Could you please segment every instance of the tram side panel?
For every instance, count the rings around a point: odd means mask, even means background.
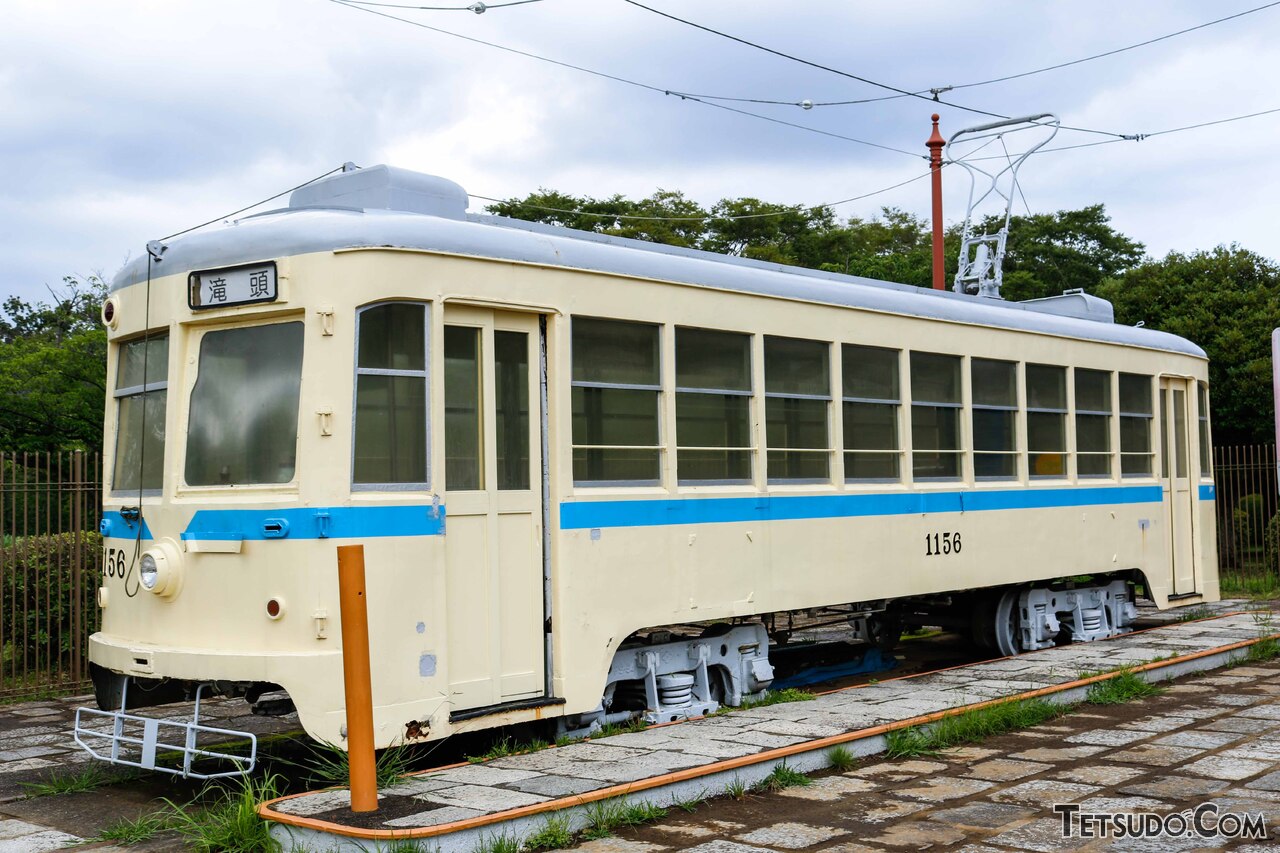
[[[290,305],[197,318],[194,326],[303,314],[307,329],[295,484],[269,493],[179,489],[193,348],[171,357],[164,497],[145,499],[147,522],[157,537],[177,540],[200,509],[423,505],[440,493],[446,520],[440,535],[366,538],[378,743],[402,741],[411,732],[448,733],[456,654],[486,655],[483,639],[463,647],[450,632],[449,543],[444,476],[442,369],[438,336],[432,346],[432,493],[352,493],[350,486],[353,319],[357,306],[381,298],[429,300],[438,331],[444,287],[465,288],[477,299],[523,299],[564,307],[550,318],[551,386],[550,435],[554,694],[567,702],[550,714],[584,712],[596,706],[613,653],[630,632],[648,627],[1130,568],[1148,569],[1158,604],[1164,605],[1154,567],[1165,561],[1159,503],[938,512],[876,512],[879,497],[836,482],[809,490],[765,486],[718,490],[573,488],[569,453],[569,331],[574,313],[664,322],[673,286],[406,253],[320,255],[288,259],[296,294]],[[108,578],[102,635],[94,643],[94,661],[119,672],[193,679],[261,680],[281,684],[294,696],[309,733],[339,743],[342,712],[340,637],[333,552],[337,539],[245,540],[239,552],[200,552],[187,543],[184,588],[176,599],[128,598],[120,578]],[[940,338],[937,323],[680,287],[681,323],[904,348]],[[1023,347],[1019,360],[1070,361],[1073,343],[975,328],[953,333],[949,350],[999,356]],[[671,524],[695,500],[738,499],[732,514]],[[564,519],[593,500],[630,503],[622,520]],[[886,487],[886,502],[942,491],[985,491],[959,482],[922,488]],[[961,550],[931,556],[925,536],[960,533]],[[832,502],[830,514],[804,517],[789,507],[815,497]],[[286,602],[286,618],[272,621],[262,609],[270,594]],[[458,725],[478,727],[536,716],[526,711]],[[1162,354],[1146,352],[1135,369],[1156,375]],[[184,316],[183,305],[153,301],[155,316]],[[182,294],[184,284],[177,275],[154,292]],[[1094,360],[1114,359],[1119,349],[1091,346]],[[376,292],[349,286],[350,281],[393,283]],[[127,550],[133,540],[116,533],[106,547]],[[178,342],[195,331],[175,322],[170,330]],[[326,334],[320,307],[332,309],[333,334]],[[133,503],[127,496],[109,496],[108,507]],[[869,504],[848,515],[850,496]],[[332,413],[327,436],[321,428],[323,411]],[[994,490],[1027,491],[1013,481]],[[124,296],[135,305],[136,286]],[[479,583],[468,594],[486,595]]]

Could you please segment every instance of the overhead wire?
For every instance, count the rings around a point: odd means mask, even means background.
[[[902,154],[919,159],[927,159],[927,155],[899,148],[769,116],[701,99],[695,96],[681,94],[674,91],[602,71],[458,33],[368,7],[353,4],[353,0],[327,0],[335,4],[412,26],[516,55],[664,95],[673,95],[709,107],[861,145]]]
[[[1275,7],[1280,5],[1280,0],[1268,3],[1200,24],[1122,47],[1080,58],[1019,73],[969,83],[950,85],[948,89],[959,89],[970,88],[1017,79],[1076,65],[1118,54],[1149,45]]]
[[[638,0],[622,0],[626,3],[654,14],[702,31],[784,59],[897,93],[904,97],[912,97],[973,113],[995,118],[1008,119],[1009,115],[942,100],[938,96],[942,90],[930,90],[932,94],[928,95],[921,92],[916,92],[839,69],[745,39],[646,5]],[[1062,125],[1063,129],[1086,133],[1124,138],[1125,134],[1109,131],[1074,126]]]
[[[469,11],[479,14],[492,9],[524,5],[532,3],[542,2],[542,0],[508,0],[508,2],[492,3],[478,2],[465,6],[429,6],[380,2],[372,2],[372,0],[348,0],[357,5],[390,8],[395,8],[419,11]]]
[[[697,97],[714,100],[788,106],[799,106],[804,108],[853,105],[929,95],[947,91],[977,87],[1017,79],[1081,64],[1133,50],[1268,9],[1280,6],[1280,0],[1275,0],[1266,4],[1122,47],[1035,69],[974,82],[919,89],[913,92],[858,99],[825,101],[752,98],[698,93]],[[690,94],[681,92],[672,94]]]
[[[310,179],[300,184],[232,212],[161,238],[159,242],[163,242],[175,237],[180,236],[227,219],[293,192],[317,181],[341,171],[345,168],[345,165],[337,167]]]
[[[1142,141],[1149,138],[1244,120],[1272,114],[1280,113],[1280,107],[1245,114],[1150,132],[1135,134],[1134,141]],[[1035,157],[1046,153],[1107,145],[1127,140],[1117,139],[1108,139],[1085,143],[1045,148],[1035,152]],[[975,158],[967,155],[964,159],[979,160],[1002,159],[999,155]]]

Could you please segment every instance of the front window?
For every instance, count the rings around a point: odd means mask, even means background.
[[[191,395],[185,476],[188,485],[199,486],[288,483],[295,474],[303,337],[302,322],[209,331],[201,338],[197,379]]]
[[[121,344],[114,396],[117,400],[117,434],[112,484],[115,491],[158,491],[162,486],[167,390],[168,335],[160,335]]]

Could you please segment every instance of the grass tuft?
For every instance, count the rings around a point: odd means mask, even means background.
[[[477,764],[500,758],[536,752],[550,747],[553,744],[541,739],[532,739],[526,742],[518,742],[508,737],[504,737],[495,743],[483,754],[476,756],[467,756],[467,762]]]
[[[926,727],[910,727],[889,732],[886,737],[888,757],[893,758],[934,755],[946,748],[980,741],[986,738],[1012,731],[1030,727],[1061,716],[1070,710],[1070,706],[1062,706],[1039,699],[1014,700],[967,711],[945,717]]]
[[[1209,617],[1212,614],[1209,608],[1203,604],[1180,610],[1176,615],[1175,621],[1179,623],[1193,621]]]
[[[756,792],[777,792],[793,787],[804,787],[812,784],[812,780],[805,774],[790,768],[783,762],[775,767],[767,777],[754,785],[752,790]]]
[[[1110,678],[1092,685],[1085,700],[1088,704],[1099,705],[1114,705],[1162,694],[1165,689],[1148,682],[1131,669],[1126,668],[1118,671]]]
[[[500,835],[484,836],[473,849],[473,853],[520,853],[521,843],[518,837],[504,833]]]
[[[1260,663],[1272,660],[1280,655],[1280,641],[1269,637],[1260,640],[1249,647],[1245,660],[1250,663]]]
[[[649,725],[642,719],[638,717],[622,723],[610,723],[603,726],[597,731],[590,735],[588,739],[595,739],[607,737],[620,734],[633,733],[644,731]]]
[[[350,764],[348,751],[339,746],[327,743],[310,746],[311,757],[300,766],[308,772],[312,783],[319,786],[348,785],[350,776]],[[411,768],[412,747],[403,744],[386,748],[376,757],[375,764],[376,781],[379,789],[394,786]]]
[[[56,770],[40,781],[20,783],[24,790],[26,798],[34,798],[46,796],[53,796],[90,791],[117,781],[110,776],[98,765],[90,764],[79,770],[71,772]]]
[[[270,837],[267,823],[258,816],[257,809],[260,804],[279,795],[279,776],[272,775],[257,779],[242,777],[238,789],[206,788],[204,794],[209,798],[202,805],[190,804],[183,807],[165,799],[172,812],[171,826],[179,832],[193,848],[204,853],[259,853],[278,849],[278,845]]]
[[[808,691],[796,688],[786,688],[781,690],[774,691],[770,690],[760,699],[748,700],[743,702],[740,708],[745,709],[769,706],[778,704],[810,700],[814,698],[814,694]]]
[[[699,794],[671,802],[673,806],[687,813],[694,813],[703,802],[707,799],[708,795],[705,789]]]
[[[647,802],[631,804],[621,797],[593,802],[584,810],[587,822],[582,834],[584,839],[591,840],[611,836],[615,830],[624,827],[637,826],[660,819],[667,814],[667,810]]]
[[[169,828],[172,822],[171,816],[164,813],[151,813],[132,819],[122,818],[107,826],[97,835],[95,840],[108,841],[126,845],[135,844],[149,839]]]
[[[834,747],[827,752],[827,757],[831,768],[839,772],[844,772],[853,766],[856,760],[850,750],[843,745]]]
[[[376,849],[376,853],[422,853],[423,849],[417,842],[411,839],[401,839],[392,841],[387,846],[379,845]]]
[[[733,781],[727,784],[724,793],[728,796],[735,800],[740,800],[744,799],[748,791],[747,784],[736,776]]]
[[[526,849],[530,851],[557,850],[571,846],[574,842],[574,834],[567,818],[562,815],[552,814],[547,817],[541,828],[526,838],[524,844]]]

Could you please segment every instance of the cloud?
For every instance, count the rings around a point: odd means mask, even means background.
[[[929,113],[942,112],[945,134],[985,117],[914,98],[818,109],[725,102],[729,106],[907,150],[919,159],[790,128],[475,44],[322,0],[229,0],[215,4],[172,4],[143,0],[71,5],[19,0],[8,4],[0,45],[0,155],[8,166],[0,191],[0,291],[38,297],[64,274],[114,270],[146,242],[261,199],[344,162],[387,162],[444,175],[481,194],[509,197],[543,187],[599,196],[677,188],[707,205],[725,196],[749,195],[786,203],[822,203],[887,186],[923,171]],[[1186,0],[1150,7],[1093,0],[1064,4],[877,2],[869,3],[747,4],[710,0],[694,5],[652,0],[655,6],[858,75],[910,88],[961,84],[1063,61],[1199,23],[1218,11]],[[1027,202],[1039,212],[1105,201],[1118,227],[1158,253],[1235,241],[1276,257],[1280,241],[1271,225],[1271,182],[1259,155],[1280,125],[1279,117],[1036,157],[1022,173]],[[882,89],[751,49],[618,2],[550,0],[483,14],[402,11],[391,14],[665,89],[753,98],[837,100],[888,94]],[[1114,57],[1009,82],[948,92],[943,99],[1004,115],[1054,110],[1069,124],[1135,133],[1277,106],[1266,86],[1278,63],[1271,44],[1280,12],[1263,12]],[[839,209],[841,215],[869,216],[886,203],[928,215],[928,183],[923,181]],[[963,213],[964,184],[948,169],[945,195],[948,220]],[[1064,130],[1055,145],[1102,138]]]

